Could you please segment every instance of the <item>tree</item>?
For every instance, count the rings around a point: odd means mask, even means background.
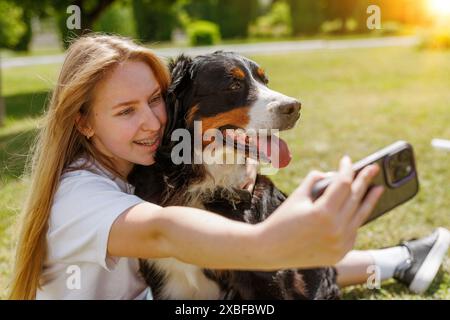
[[[132,4],[136,26],[137,33],[141,41],[165,41],[171,39],[172,31],[176,23],[176,13],[174,9],[175,0],[133,0]]]
[[[105,10],[116,0],[100,0],[96,1],[88,0],[78,0],[74,1],[66,0],[46,0],[53,9],[57,12],[58,18],[58,24],[64,46],[67,47],[71,38],[93,31],[94,24]],[[68,17],[67,8],[72,5],[79,6],[81,15],[80,20],[81,24],[80,29],[68,30],[66,22]]]
[[[250,23],[256,18],[258,11],[258,0],[248,0],[244,1],[240,0],[217,0],[217,22],[220,27],[221,34],[223,38],[242,38],[247,37]]]
[[[19,41],[25,31],[25,25],[22,21],[23,10],[18,6],[8,1],[0,0],[0,13],[1,11],[0,20],[0,48],[11,48],[15,46]]]
[[[327,18],[333,20],[340,20],[341,24],[340,28],[339,33],[345,33],[347,30],[346,26],[348,19],[354,16],[356,6],[360,7],[357,3],[362,1],[358,0],[342,0],[338,1],[330,0],[326,0],[325,3],[326,8],[325,13]]]
[[[23,9],[22,20],[24,24],[25,28],[25,29],[22,35],[16,45],[12,47],[13,50],[18,51],[29,51],[29,47],[32,39],[32,27],[31,23],[32,17],[32,11],[28,9],[24,8]]]
[[[0,0],[0,12],[3,12],[0,16],[0,48],[11,48],[19,42],[20,38],[25,31],[25,27],[21,20],[22,16],[22,12],[21,8],[8,1]],[[6,108],[2,94],[1,67],[1,60],[0,62],[0,126],[4,125],[4,120],[6,112],[5,108]]]
[[[229,38],[246,37],[248,34],[248,29],[251,22],[256,19],[259,13],[259,0],[254,0],[194,0],[190,1],[185,1],[183,8],[193,20],[208,20],[216,23],[219,25],[221,34],[223,38]]]
[[[324,19],[323,8],[323,4],[321,0],[287,0],[290,6],[291,12],[292,27],[292,31],[294,35],[308,34],[314,34],[320,31],[321,26]]]

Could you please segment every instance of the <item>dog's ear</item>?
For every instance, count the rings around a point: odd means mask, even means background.
[[[194,64],[192,58],[189,57],[182,54],[175,59],[171,59],[169,62],[169,69],[171,73],[172,81],[167,91],[165,100],[166,102],[166,109],[168,118],[163,140],[163,145],[170,145],[170,138],[173,131],[178,128],[185,128],[185,118],[187,110],[187,106],[185,104],[186,95],[191,84],[194,74]]]
[[[182,95],[187,88],[187,86],[192,79],[194,75],[194,63],[192,58],[182,54],[174,59],[169,60],[169,70],[171,74],[172,80],[169,90],[178,95]]]

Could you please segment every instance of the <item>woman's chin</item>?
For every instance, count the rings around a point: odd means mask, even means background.
[[[141,157],[140,159],[136,159],[136,161],[132,161],[136,164],[138,164],[142,166],[149,166],[155,163],[155,159],[152,154],[152,156],[143,158]]]
[[[148,166],[154,164],[155,162],[155,160],[153,156],[147,159],[145,159],[139,162],[140,165]]]

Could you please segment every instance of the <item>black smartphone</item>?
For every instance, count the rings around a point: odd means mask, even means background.
[[[418,176],[415,161],[413,147],[408,143],[404,141],[398,141],[353,164],[353,169],[355,172],[355,176],[366,166],[377,163],[381,170],[373,180],[371,187],[378,185],[384,186],[384,192],[378,202],[372,213],[364,224],[366,224],[412,198],[417,194],[419,187]],[[332,176],[321,180],[315,184],[312,190],[312,198],[315,200],[321,196],[334,177]]]

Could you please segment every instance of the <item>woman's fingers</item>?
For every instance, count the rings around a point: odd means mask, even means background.
[[[352,220],[353,215],[359,206],[369,187],[375,176],[379,173],[379,169],[378,165],[371,165],[364,168],[357,176],[352,184],[351,189],[351,193],[349,197],[341,209],[342,213],[342,217],[343,221],[348,221]]]
[[[331,206],[336,209],[340,209],[345,202],[349,195],[351,191],[351,187],[353,179],[354,173],[352,168],[352,164],[351,160],[348,156],[344,156],[341,160],[339,170],[328,187],[327,188],[324,193],[316,202],[316,203],[327,211],[337,211],[335,210],[331,210]]]
[[[324,179],[327,175],[328,174],[319,171],[313,170],[306,177],[302,182],[298,188],[294,191],[295,196],[300,196],[310,198],[311,196],[312,189],[315,183],[322,179]]]
[[[356,229],[360,227],[368,218],[372,212],[378,201],[384,191],[384,187],[378,186],[371,189],[368,194],[363,201],[361,205],[354,215],[352,222],[351,220],[352,227]]]

